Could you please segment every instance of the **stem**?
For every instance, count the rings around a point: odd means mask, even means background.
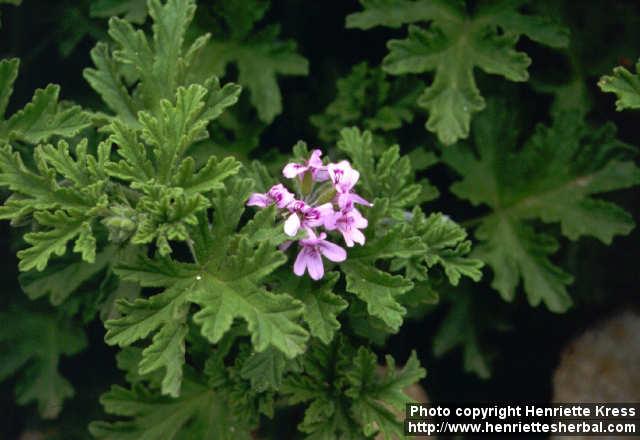
[[[307,171],[304,174],[302,181],[301,188],[302,195],[306,197],[310,194],[313,186],[313,178],[311,172]]]
[[[194,248],[194,244],[193,240],[189,239],[185,241],[186,242],[189,249],[192,257],[195,263],[195,264],[199,264],[198,258]]]

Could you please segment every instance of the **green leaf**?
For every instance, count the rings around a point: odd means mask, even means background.
[[[161,293],[153,296],[149,299],[141,298],[132,302],[125,300],[118,302],[118,308],[123,317],[105,322],[107,333],[104,340],[110,344],[117,344],[121,346],[125,346],[145,337],[162,325],[167,322],[184,320],[186,316],[186,298],[184,298],[184,289],[191,286],[188,281],[182,281]]]
[[[226,108],[232,106],[237,102],[242,89],[241,86],[231,83],[227,83],[221,87],[217,77],[214,77],[206,82],[209,92],[206,104],[206,118],[210,120],[217,119],[223,112]]]
[[[380,320],[381,324],[371,321],[384,332],[397,332],[407,311],[401,297],[414,288],[413,280],[424,282],[428,279],[428,272],[438,266],[455,286],[463,275],[476,280],[480,280],[482,261],[468,257],[472,247],[463,228],[442,214],[432,214],[427,218],[421,209],[415,205],[420,199],[423,187],[415,183],[415,171],[409,156],[401,156],[399,146],[388,147],[377,159],[373,151],[371,131],[360,132],[356,127],[341,130],[338,147],[350,156],[351,161],[360,174],[359,186],[356,190],[371,200],[376,195],[372,208],[364,208],[369,224],[365,232],[367,241],[365,246],[350,250],[348,260],[340,265],[346,276],[347,291],[354,294],[367,305],[369,315]],[[351,309],[350,318],[361,324],[363,318]],[[378,265],[376,260],[391,259],[390,265]],[[413,206],[413,211],[406,210]]]
[[[394,76],[435,71],[434,80],[418,100],[418,105],[430,112],[426,128],[437,134],[440,141],[448,145],[468,136],[471,116],[485,107],[485,102],[478,89],[474,77],[473,71],[476,66],[488,73],[500,75],[512,81],[526,81],[528,77],[527,68],[531,62],[529,56],[514,49],[521,35],[525,35],[535,41],[553,47],[566,47],[568,43],[568,34],[566,30],[538,16],[524,15],[519,10],[523,2],[508,0],[480,5],[473,16],[468,16],[463,2],[449,2],[441,0],[361,0],[364,11],[347,16],[347,27],[366,29],[376,26],[398,27],[406,23],[427,22],[427,28],[409,25],[407,39],[388,41],[389,53],[383,61],[383,69]]]
[[[177,395],[181,368],[184,361],[184,332],[175,330],[184,328],[191,303],[201,307],[193,316],[194,322],[201,327],[202,334],[212,343],[218,343],[229,330],[235,318],[241,318],[247,322],[254,350],[259,353],[273,347],[290,359],[304,352],[308,334],[299,322],[304,310],[303,304],[289,295],[267,291],[261,281],[285,261],[284,255],[268,241],[257,244],[242,234],[235,234],[225,228],[220,232],[227,239],[218,241],[213,253],[206,244],[219,233],[204,221],[199,227],[203,235],[194,234],[197,263],[179,263],[166,259],[153,259],[143,258],[122,264],[116,271],[124,280],[137,282],[144,286],[166,288],[162,292],[145,299],[117,302],[121,318],[107,321],[106,342],[125,347],[157,331],[151,346],[144,350],[139,373],[149,373],[161,367],[168,367],[162,386],[162,393]],[[220,197],[227,190],[220,190]],[[206,249],[205,254],[198,249]]]
[[[369,197],[387,198],[389,202],[388,210],[390,215],[400,219],[404,218],[404,209],[408,206],[412,206],[417,200],[422,191],[421,185],[415,183],[414,174],[409,157],[400,155],[399,145],[392,146],[385,150],[377,160],[374,156],[371,132],[367,131],[362,132],[356,127],[341,129],[338,147],[350,156],[354,166],[361,174],[360,185],[364,190],[364,196]]]
[[[406,123],[412,122],[417,99],[424,85],[421,81],[400,77],[390,81],[382,69],[369,67],[366,63],[360,63],[353,67],[349,74],[337,80],[337,91],[335,99],[327,106],[322,114],[310,116],[311,122],[318,128],[320,139],[327,142],[333,142],[338,138],[339,132],[344,126],[358,125],[375,133],[379,131],[388,132],[399,128]]]
[[[25,218],[32,217],[38,225],[33,232],[25,233],[25,241],[32,246],[17,253],[20,259],[20,269],[24,271],[36,268],[40,271],[44,269],[53,255],[61,256],[66,252],[68,242],[75,241],[73,251],[81,254],[84,261],[91,263],[95,260],[96,242],[93,232],[93,220],[97,214],[105,209],[107,202],[107,196],[104,192],[105,176],[103,165],[105,161],[106,151],[103,147],[98,147],[98,158],[87,153],[87,143],[85,139],[76,146],[73,158],[68,144],[64,141],[59,141],[57,149],[50,145],[41,145],[35,148],[34,157],[37,168],[37,173],[27,168],[18,153],[14,152],[8,144],[0,148],[0,185],[8,186],[14,193],[0,210],[0,217],[11,220],[16,224],[23,222]]]
[[[19,154],[15,152],[7,145],[2,150],[2,183],[18,194],[34,200],[29,200],[35,209],[48,209],[63,208],[70,212],[74,210],[74,216],[78,214],[75,210],[87,211],[96,206],[104,204],[106,199],[103,193],[104,181],[104,174],[101,166],[104,162],[105,149],[100,148],[97,159],[93,156],[87,154],[87,141],[83,140],[75,148],[76,161],[71,156],[68,144],[61,140],[56,148],[50,145],[40,145],[35,148],[34,157],[37,168],[37,175],[25,166]],[[59,181],[57,174],[61,177]]]
[[[0,329],[0,345],[4,354],[2,366],[0,366],[0,380],[4,380],[10,376],[18,373],[19,377],[16,384],[16,402],[21,405],[37,402],[40,415],[44,418],[56,418],[62,409],[63,402],[74,395],[73,386],[58,372],[58,365],[61,357],[74,355],[86,347],[86,338],[81,328],[77,327],[67,320],[61,321],[48,314],[30,312],[24,309],[1,313],[0,315],[3,325]]]
[[[394,332],[398,331],[402,323],[406,310],[398,301],[397,297],[413,289],[413,283],[400,275],[391,275],[372,266],[358,261],[347,261],[341,265],[346,277],[347,285],[346,289],[357,296],[363,301],[367,303],[367,309],[370,314],[383,320]]]
[[[291,41],[281,42],[276,39],[279,33],[279,28],[274,26],[257,34],[256,41],[252,41],[246,46],[235,47],[233,59],[237,64],[239,73],[238,82],[248,88],[252,104],[256,107],[260,119],[266,123],[272,122],[275,117],[282,112],[282,99],[277,80],[277,75],[308,75],[308,63],[305,58],[295,53],[296,45]]]
[[[452,186],[452,192],[476,205],[483,204],[491,208],[491,213],[480,219],[476,237],[482,242],[476,249],[476,255],[492,267],[494,274],[493,287],[497,289],[505,300],[513,300],[520,278],[524,281],[525,290],[531,305],[538,305],[542,300],[551,311],[563,312],[570,306],[571,300],[565,288],[573,278],[551,262],[550,257],[559,248],[556,240],[550,234],[537,232],[527,221],[536,219],[548,223],[559,223],[563,234],[573,241],[584,235],[590,235],[609,245],[614,236],[628,234],[634,226],[633,218],[617,205],[592,197],[599,194],[640,184],[640,170],[629,158],[635,149],[615,139],[615,130],[610,124],[594,130],[573,115],[564,115],[557,118],[551,127],[539,126],[521,149],[516,144],[516,132],[512,118],[497,102],[487,113],[478,118],[475,127],[475,143],[478,153],[477,157],[467,148],[451,148],[445,152],[443,160],[465,178]]]
[[[566,311],[573,303],[565,287],[573,282],[573,277],[552,263],[549,257],[558,250],[558,243],[552,236],[545,234],[536,234],[531,227],[507,219],[489,220],[479,228],[476,233],[477,238],[486,242],[477,247],[477,255],[493,268],[494,274],[492,285],[506,301],[514,301],[516,290],[521,278],[530,304],[535,307],[542,301],[552,311],[560,313]]]
[[[256,212],[255,216],[243,226],[240,232],[244,235],[253,243],[269,242],[275,247],[290,239],[284,232],[282,225],[278,220],[277,215],[277,209],[275,205],[272,205]]]
[[[60,104],[58,100],[60,91],[60,87],[56,85],[50,85],[43,89],[37,89],[31,101],[23,109],[12,115],[6,123],[4,130],[8,139],[14,139],[33,144],[45,141],[53,136],[72,137],[90,125],[89,116],[78,106],[71,106]]]
[[[199,171],[195,171],[196,166],[194,161],[190,156],[183,161],[174,178],[175,185],[184,188],[187,194],[202,193],[217,190],[223,188],[223,181],[229,177],[237,174],[242,164],[232,157],[227,157],[221,160],[214,156],[211,156],[205,165]]]
[[[122,16],[124,19],[133,23],[143,24],[147,16],[147,0],[96,0],[90,4],[90,14],[92,17],[107,18],[114,16]]]
[[[638,74],[633,74],[623,66],[614,67],[612,76],[604,76],[599,80],[598,85],[603,92],[613,93],[617,95],[616,106],[616,110],[621,111],[627,109],[635,109],[640,108],[640,78]],[[636,65],[636,72],[640,71],[640,60]]]
[[[471,243],[467,238],[467,232],[447,216],[440,213],[433,213],[426,217],[423,211],[417,208],[412,213],[412,218],[409,223],[415,235],[419,236],[426,247],[426,251],[417,258],[413,257],[412,260],[424,261],[428,269],[438,265],[442,267],[450,283],[456,287],[462,276],[466,276],[475,281],[479,281],[482,275],[480,268],[484,265],[481,260],[467,257],[471,250]],[[397,260],[394,268],[409,265],[406,261]]]
[[[296,44],[291,40],[279,40],[280,29],[278,25],[273,25],[257,30],[252,28],[256,22],[262,18],[269,6],[268,2],[232,2],[219,5],[220,14],[230,32],[228,36],[214,37],[212,42],[205,48],[205,55],[198,60],[198,69],[203,72],[215,72],[222,77],[230,62],[237,66],[239,84],[249,90],[251,102],[256,109],[260,120],[268,124],[282,111],[282,98],[277,79],[279,75],[307,75],[309,69],[307,60],[296,52]]]
[[[73,218],[61,211],[57,211],[51,214],[44,211],[35,215],[36,220],[42,225],[52,228],[43,232],[32,232],[25,234],[24,239],[31,247],[17,252],[20,260],[19,267],[21,271],[27,271],[35,268],[39,271],[44,270],[53,255],[62,256],[67,252],[67,245],[70,241],[75,240],[74,251],[80,253],[84,261],[92,264],[95,260],[95,240],[92,236],[90,224],[81,219]]]
[[[301,431],[310,434],[309,438],[325,439],[340,438],[349,439],[368,438],[380,431],[386,439],[403,437],[401,419],[391,410],[403,408],[409,399],[402,390],[425,376],[425,371],[419,365],[414,352],[410,357],[404,369],[397,371],[393,359],[388,355],[386,359],[387,365],[385,374],[381,374],[375,354],[364,347],[356,348],[346,343],[343,337],[339,336],[328,346],[321,344],[313,345],[303,360],[303,368],[288,375],[283,385],[283,393],[288,396],[290,404],[309,402],[304,419],[298,427]]]
[[[283,290],[304,303],[304,319],[308,325],[312,336],[316,337],[326,344],[330,343],[336,332],[342,327],[337,319],[338,315],[347,308],[348,304],[342,297],[332,292],[339,277],[339,273],[335,272],[330,272],[325,274],[322,282],[314,282],[306,277],[297,277],[290,273],[284,285],[280,286]]]
[[[125,300],[117,301],[118,311],[122,314],[121,318],[110,320],[105,323],[107,330],[105,341],[110,344],[117,344],[123,347],[147,336],[159,328],[161,330],[153,337],[153,343],[143,351],[139,369],[140,374],[146,374],[166,366],[166,373],[162,382],[162,393],[174,396],[179,396],[182,377],[182,369],[184,362],[184,341],[186,334],[186,325],[187,308],[185,289],[189,287],[188,281],[183,281],[159,294],[147,299],[137,299],[132,302]]]
[[[282,352],[272,348],[269,348],[262,352],[256,352],[249,357],[243,365],[240,373],[243,378],[251,381],[252,388],[257,392],[262,392],[270,389],[277,391],[282,384],[283,378],[286,368],[287,359]]]
[[[238,172],[240,164],[231,157],[220,161],[211,156],[206,165],[197,170],[195,160],[190,157],[184,158],[185,152],[191,145],[208,137],[207,126],[215,118],[219,116],[226,107],[236,102],[239,88],[231,83],[220,89],[216,80],[210,96],[207,87],[194,84],[187,88],[179,87],[176,93],[176,105],[167,100],[162,100],[160,113],[154,114],[144,111],[139,113],[139,124],[142,129],[141,134],[116,119],[106,129],[112,133],[110,140],[119,147],[117,152],[124,159],[116,163],[107,163],[107,170],[112,176],[145,184],[153,177],[163,184],[182,187],[189,194],[201,193],[220,188],[223,180]],[[140,138],[150,145],[156,162],[151,164],[147,146],[141,142]]]
[[[59,305],[81,286],[107,267],[116,254],[114,247],[109,246],[97,253],[95,262],[91,264],[81,260],[68,258],[54,261],[49,263],[47,269],[43,272],[31,271],[21,274],[19,278],[21,286],[25,293],[33,300],[47,295],[52,305]]]
[[[107,140],[118,147],[116,151],[119,156],[124,159],[117,162],[107,162],[106,169],[111,176],[128,181],[147,182],[155,175],[155,170],[147,152],[147,148],[139,139],[139,135],[137,131],[127,126],[118,119],[114,119],[112,123],[105,129],[112,134]]]
[[[0,60],[0,118],[3,118],[10,98],[13,91],[13,85],[17,77],[19,66],[19,59],[15,58],[7,60]]]
[[[142,357],[139,366],[139,373],[143,375],[154,371],[161,368],[166,368],[166,372],[162,381],[161,385],[163,392],[171,396],[175,397],[179,396],[182,382],[182,369],[185,362],[185,338],[188,330],[186,324],[182,323],[171,322],[158,331],[153,338],[152,344],[143,350]]]
[[[255,288],[249,283],[240,281],[231,283],[220,282],[216,278],[205,276],[191,296],[191,300],[200,305],[202,309],[194,315],[194,321],[202,327],[202,334],[215,344],[229,329],[235,317],[241,317],[247,321],[249,330],[252,336],[252,342],[256,351],[262,351],[271,345],[283,352],[287,357],[292,358],[303,352],[308,334],[296,321],[303,313],[303,304],[285,295],[276,295],[265,290]]]
[[[207,137],[206,127],[210,121],[207,117],[201,117],[205,106],[204,101],[207,91],[205,87],[195,84],[185,88],[181,87],[177,89],[175,106],[168,100],[162,100],[160,104],[161,110],[155,114],[144,111],[139,113],[139,119],[143,126],[142,137],[147,143],[153,146],[153,151],[157,164],[157,179],[164,183],[168,182],[176,167],[177,162],[191,144]]]
[[[142,121],[138,121],[138,112],[144,110],[144,120],[152,123],[156,117],[155,126],[160,129],[167,125],[171,128],[165,135],[189,134],[201,137],[207,123],[219,116],[223,109],[235,103],[240,92],[240,87],[229,83],[221,87],[217,79],[211,76],[211,69],[200,73],[195,66],[202,59],[203,51],[209,39],[208,34],[195,39],[189,46],[185,45],[185,35],[193,18],[196,6],[194,0],[169,0],[163,3],[158,0],[149,1],[149,14],[153,20],[151,40],[142,31],[135,28],[126,20],[115,17],[109,21],[109,34],[116,44],[112,51],[105,43],[98,43],[91,53],[96,68],[85,69],[84,75],[91,86],[103,99],[106,105],[121,118],[121,122],[132,128],[139,128]],[[113,0],[103,0],[92,7],[101,11],[111,10],[116,14],[130,8],[142,17],[144,12],[132,0],[127,4]],[[206,103],[200,105],[198,97],[203,97],[204,93],[199,87],[206,89],[208,96]],[[175,104],[186,107],[172,110],[180,114],[172,116],[170,107]],[[113,116],[99,115],[101,119],[113,120]],[[197,114],[193,113],[195,109],[202,110],[203,105],[207,109]],[[179,145],[169,144],[172,149],[180,149]],[[197,115],[197,122],[188,119]],[[135,84],[130,93],[129,89],[131,84]]]
[[[115,440],[169,440],[183,438],[226,440],[247,440],[251,439],[248,429],[237,422],[236,417],[211,389],[205,385],[193,380],[185,380],[180,398],[160,396],[141,386],[135,386],[131,389],[115,386],[100,399],[107,413],[128,418],[130,420],[111,422],[91,422],[89,430],[96,439]]]
[[[350,387],[344,393],[355,401],[351,409],[355,419],[360,421],[364,435],[369,436],[379,432],[387,440],[403,437],[404,431],[401,421],[389,407],[401,412],[410,398],[404,393],[404,389],[425,377],[426,373],[417,360],[416,353],[412,352],[406,364],[402,370],[396,371],[395,362],[391,356],[386,356],[386,371],[381,378],[376,371],[378,366],[375,354],[362,347],[356,353],[352,368],[347,372],[346,377]]]
[[[173,251],[168,241],[186,241],[190,239],[189,227],[198,224],[198,215],[211,205],[201,193],[186,194],[182,188],[178,187],[169,188],[163,185],[155,184],[141,185],[144,195],[140,197],[136,206],[138,223],[136,231],[131,240],[135,244],[147,244],[155,241],[161,256],[168,256]]]
[[[436,357],[441,357],[446,353],[458,347],[462,348],[464,370],[476,374],[479,378],[487,379],[491,376],[490,359],[485,350],[481,346],[478,336],[477,310],[474,310],[471,294],[456,291],[451,299],[452,303],[444,319],[433,340],[433,351]]]
[[[109,50],[109,46],[103,42],[99,42],[90,52],[91,58],[96,68],[88,68],[83,71],[83,75],[89,84],[101,97],[105,104],[129,125],[137,126],[137,113],[140,109],[140,104],[135,102],[128,92],[117,63],[113,58]]]
[[[153,20],[153,45],[156,55],[151,69],[155,78],[164,79],[165,83],[157,86],[166,87],[170,93],[175,89],[181,73],[179,69],[182,58],[182,51],[186,32],[194,16],[196,8],[195,2],[188,0],[168,0],[164,4],[159,0],[151,0],[148,2],[149,14]],[[146,66],[141,65],[137,67],[143,70]]]
[[[260,353],[252,353],[248,345],[244,343],[238,344],[237,357],[231,362],[228,358],[237,336],[245,334],[244,330],[235,331],[235,335],[230,333],[207,360],[205,364],[204,372],[208,379],[209,386],[213,388],[219,400],[224,401],[234,419],[226,423],[257,427],[260,421],[260,416],[265,415],[272,419],[274,415],[275,394],[268,389],[275,386],[279,387],[283,373],[298,362],[284,363],[284,355],[279,351],[269,349]],[[254,383],[259,389],[254,388]]]

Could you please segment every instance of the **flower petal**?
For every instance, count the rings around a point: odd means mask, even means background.
[[[294,195],[285,187],[281,184],[276,184],[268,191],[267,195],[276,202],[277,208],[284,208],[294,201]]]
[[[322,166],[324,167],[315,168],[313,174],[314,181],[321,182],[325,181],[329,179],[329,174],[326,168],[327,167]]]
[[[352,228],[350,232],[350,238],[355,242],[361,245],[364,245],[365,241],[365,237],[363,233],[358,229],[354,228]]]
[[[353,225],[353,227],[360,229],[366,228],[368,225],[368,220],[362,216],[362,215],[357,209],[353,208],[349,213],[353,219],[354,220]]]
[[[327,221],[331,222],[331,219],[335,216],[335,212],[331,203],[326,203],[315,208],[320,214],[317,225],[313,226],[318,226],[323,225],[327,223]]]
[[[247,202],[247,206],[253,206],[264,207],[268,206],[271,202],[269,198],[265,195],[260,193],[254,193],[252,194],[251,194]]]
[[[312,279],[317,280],[321,279],[324,274],[324,269],[321,256],[319,252],[312,250],[308,255],[307,260],[306,258],[307,263],[307,267],[310,275]]]
[[[335,212],[330,215],[326,216],[324,219],[324,228],[329,231],[334,230],[337,228],[337,223],[338,219],[343,215],[339,212]]]
[[[300,227],[300,220],[297,214],[294,213],[289,216],[284,225],[284,230],[286,234],[292,237],[295,236],[298,231]]]
[[[308,165],[309,166],[315,168],[319,168],[323,166],[322,159],[320,158],[322,155],[322,151],[319,149],[314,149],[312,152],[310,157],[307,163]]]
[[[354,242],[352,238],[352,231],[350,230],[341,230],[343,237],[344,240],[347,247],[352,247],[354,246]]]
[[[344,189],[344,193],[350,190],[355,186],[359,179],[360,175],[359,171],[352,169],[349,165],[349,172],[345,175],[345,179],[343,180],[342,185]]]
[[[302,247],[300,251],[297,256],[296,260],[294,264],[294,273],[299,276],[303,275],[308,264],[308,255],[306,247]]]
[[[354,203],[357,203],[362,205],[370,207],[374,205],[362,197],[355,193],[351,193],[351,198]]]
[[[374,205],[357,194],[348,192],[345,192],[338,195],[338,204],[341,209],[347,209],[355,203],[370,207]]]
[[[308,169],[308,167],[304,165],[296,163],[288,163],[283,169],[283,175],[288,178],[293,178],[300,174],[304,172]]]
[[[318,247],[321,253],[328,259],[335,262],[340,262],[346,260],[346,251],[340,246],[325,240],[323,240],[318,243]]]

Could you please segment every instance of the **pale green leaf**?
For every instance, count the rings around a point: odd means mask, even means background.
[[[67,252],[67,245],[71,240],[76,240],[74,251],[82,254],[83,260],[93,264],[95,257],[95,241],[88,225],[83,219],[73,218],[61,211],[50,213],[44,211],[35,214],[36,220],[43,225],[52,228],[42,232],[32,232],[25,234],[24,239],[31,246],[18,252],[20,260],[19,267],[21,271],[27,271],[34,268],[41,272],[47,266],[49,259],[56,255],[61,256]]]
[[[90,52],[92,60],[96,68],[88,68],[84,70],[83,75],[92,88],[99,94],[107,106],[113,111],[129,125],[135,126],[138,124],[136,115],[140,108],[129,95],[118,66],[112,56],[106,43],[100,42]]]
[[[333,292],[335,285],[339,278],[339,273],[334,272],[325,273],[322,282],[314,282],[307,277],[298,277],[290,274],[287,280],[281,287],[286,292],[303,302],[305,306],[303,317],[309,327],[311,335],[318,338],[325,344],[329,344],[333,338],[335,334],[341,327],[340,323],[337,319],[338,315],[347,308],[348,304],[343,298]]]
[[[354,294],[367,304],[367,309],[370,314],[381,319],[394,331],[398,331],[403,321],[406,310],[398,301],[397,297],[407,292],[413,288],[413,283],[400,275],[393,275],[380,270],[369,264],[357,261],[347,261],[341,265],[346,277],[348,291]]]
[[[200,305],[202,309],[194,315],[194,321],[202,327],[202,333],[213,343],[218,342],[229,329],[235,317],[246,319],[256,351],[263,351],[270,346],[276,347],[288,357],[293,358],[304,351],[308,334],[296,321],[303,314],[303,305],[287,295],[277,295],[255,287],[243,279],[232,283],[224,283],[210,276],[204,276],[190,297],[192,301]]]
[[[638,74],[634,74],[621,65],[613,69],[613,75],[609,76],[604,76],[599,80],[598,85],[603,92],[615,93],[618,99],[616,101],[616,110],[621,111],[627,109],[635,109],[640,108],[640,78]],[[640,61],[636,66],[636,72],[640,71]]]
[[[123,347],[146,337],[158,328],[168,323],[184,320],[186,315],[186,298],[185,291],[190,288],[193,283],[186,280],[178,283],[161,293],[148,298],[142,298],[131,301],[123,300],[118,302],[118,309],[123,317],[107,321],[105,325],[107,332],[104,340],[109,344]]]
[[[60,90],[58,85],[50,85],[43,89],[37,89],[31,101],[21,110],[17,112],[7,121],[5,129],[9,139],[15,139],[34,144],[48,139],[53,136],[72,137],[91,124],[88,115],[82,111],[79,106],[64,106],[58,102]]]
[[[182,370],[185,363],[185,338],[188,330],[186,324],[182,323],[178,323],[174,321],[164,326],[154,335],[152,344],[145,348],[142,353],[142,358],[139,365],[139,372],[143,375],[154,371],[161,368],[166,368],[166,372],[162,381],[161,386],[163,393],[175,397],[179,397],[182,380]]]
[[[222,189],[224,180],[233,175],[237,174],[241,166],[240,162],[232,157],[227,157],[221,160],[214,156],[211,156],[205,165],[196,172],[195,161],[190,157],[186,158],[181,164],[174,177],[174,185],[184,188],[187,194],[202,193]]]

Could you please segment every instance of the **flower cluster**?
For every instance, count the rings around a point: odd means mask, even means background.
[[[372,206],[368,201],[352,191],[359,178],[359,172],[351,167],[348,161],[323,165],[321,150],[315,149],[305,163],[288,163],[283,170],[284,177],[297,181],[298,197],[281,184],[275,185],[265,193],[253,193],[247,202],[248,206],[266,207],[273,204],[279,208],[284,219],[284,232],[291,237],[295,237],[301,229],[307,237],[298,240],[300,250],[294,264],[294,273],[301,277],[307,270],[312,279],[317,280],[322,278],[324,274],[322,256],[333,262],[340,262],[346,260],[346,252],[344,248],[327,240],[327,232],[319,232],[319,228],[329,231],[340,232],[347,246],[352,247],[356,243],[364,245],[365,237],[361,230],[367,227],[368,222],[356,208],[356,204]],[[280,248],[285,249],[291,245],[292,241],[288,241]]]

